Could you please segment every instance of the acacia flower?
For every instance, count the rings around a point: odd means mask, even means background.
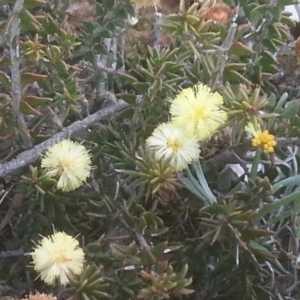
[[[182,129],[187,136],[191,138],[193,137],[200,141],[210,137],[217,129],[220,126],[224,124],[227,118],[227,113],[219,107],[223,104],[223,98],[219,93],[211,91],[209,87],[202,84],[195,85],[196,86],[184,89],[180,92],[172,102],[170,108],[171,120],[174,125]]]
[[[187,138],[184,134],[181,129],[176,127],[171,123],[162,123],[155,129],[150,137],[146,141],[148,146],[155,151],[155,155],[157,160],[163,159],[170,160],[170,166],[176,171],[180,171],[184,169],[191,163],[199,158],[200,151],[198,143],[196,139],[192,138]]]
[[[21,299],[22,300],[55,300],[58,299],[54,296],[50,294],[38,293],[34,294],[30,294]]]
[[[131,3],[137,6],[142,7],[148,7],[155,6],[155,7],[160,4],[160,0],[131,0]]]
[[[245,130],[248,132],[253,135],[252,142],[252,146],[257,147],[263,149],[265,153],[272,153],[274,152],[274,148],[277,144],[277,142],[275,139],[274,135],[270,134],[267,130],[261,131],[260,127],[259,125],[257,129],[255,129],[253,124],[249,122],[245,128]]]
[[[74,190],[81,186],[87,179],[89,177],[91,169],[91,159],[90,155],[87,150],[84,146],[76,142],[69,140],[63,140],[58,143],[50,147],[42,159],[41,163],[41,167],[46,170],[46,175],[50,177],[54,177],[58,179],[57,184],[57,188],[62,190],[66,192]]]
[[[79,245],[77,240],[63,232],[55,232],[54,234],[48,237],[43,237],[39,244],[31,254],[33,259],[34,269],[39,273],[42,280],[49,285],[53,285],[57,281],[62,285],[66,285],[69,281],[67,276],[78,275],[83,271],[84,253],[82,249],[78,247]]]

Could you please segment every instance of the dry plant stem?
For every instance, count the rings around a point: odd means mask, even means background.
[[[135,232],[135,235],[139,243],[139,244],[143,249],[150,250],[150,247],[145,239],[143,235],[137,232]]]
[[[292,137],[290,138],[276,138],[276,140],[279,146],[300,146],[300,138],[296,137]]]
[[[0,178],[32,163],[36,161],[42,154],[46,150],[51,146],[59,141],[63,139],[69,138],[73,135],[90,127],[97,125],[97,123],[110,117],[116,113],[130,106],[123,101],[119,103],[112,105],[100,110],[93,114],[80,121],[75,122],[50,138],[42,143],[35,146],[31,149],[23,152],[19,154],[16,158],[6,163],[0,164]]]
[[[122,58],[123,63],[121,68],[119,69],[123,72],[125,72],[125,28],[119,28],[118,33],[117,39],[118,41],[117,46],[117,50],[120,55]],[[117,58],[116,59],[117,61]]]
[[[19,42],[18,42],[20,30],[19,25],[20,21],[19,16],[20,13],[23,8],[24,0],[17,0],[14,6],[12,15],[9,21],[11,21],[8,31],[10,42],[11,73],[12,95],[12,109],[14,117],[16,124],[16,132],[20,139],[21,145],[26,149],[32,148],[32,144],[29,133],[27,131],[27,127],[23,115],[20,111],[21,93],[20,70],[20,65]]]
[[[97,94],[98,98],[100,101],[105,97],[105,93],[107,92],[107,83],[108,77],[106,72],[102,72],[101,70],[97,69],[97,66],[106,66],[108,58],[107,55],[97,55],[96,58],[96,67],[95,65],[96,70],[97,78],[99,82],[97,90]]]
[[[249,74],[253,74],[254,72],[254,68],[259,61],[262,52],[264,48],[263,43],[264,39],[268,36],[269,31],[269,27],[272,22],[274,18],[271,9],[277,6],[279,2],[279,0],[270,0],[268,5],[268,9],[264,19],[263,19],[261,24],[259,24],[257,28],[254,28],[253,24],[249,22],[253,32],[250,33],[245,39],[246,42],[251,42],[249,43],[253,44],[252,48],[254,51],[254,53],[251,58],[252,63],[248,64],[248,66],[246,72],[249,72]]]
[[[100,102],[104,99],[108,90],[108,72],[103,72],[103,68],[107,68],[107,62],[112,58],[105,54],[96,54],[96,62],[94,67],[99,81],[97,92],[98,97]],[[125,44],[124,37],[124,29],[118,27],[113,34],[112,38],[104,38],[104,45],[107,51],[107,53],[111,54],[113,58],[112,67],[111,69],[116,70],[117,53],[124,55],[124,48]],[[110,12],[106,17],[108,19],[114,19],[114,13]],[[121,0],[117,0],[119,1],[115,1],[115,5],[118,5]],[[120,69],[123,70],[124,68]],[[123,59],[124,62],[124,56]]]
[[[26,255],[23,250],[14,250],[12,251],[4,251],[0,252],[0,259],[4,259],[16,257],[20,257]]]
[[[161,44],[161,27],[163,19],[163,17],[162,13],[156,12],[155,11],[154,18],[154,27],[152,32],[152,36],[150,44],[153,48],[154,47]]]
[[[107,72],[103,72],[102,69],[107,67],[107,63],[109,58],[108,55],[104,54],[97,54],[96,57],[96,63],[94,67],[95,69],[97,78],[99,83],[98,86],[97,91],[98,101],[102,101],[105,97],[105,95],[108,89],[108,85],[107,84],[108,80],[108,76]],[[107,37],[104,41],[105,48],[106,48],[108,53],[109,53],[112,47],[111,45],[114,39],[108,38]],[[102,68],[98,68],[99,65]]]
[[[258,41],[255,41],[255,50],[258,52],[259,56],[263,49],[262,41],[263,43],[263,41],[267,36],[269,32],[269,26],[272,22],[274,18],[274,17],[271,11],[271,8],[273,8],[277,6],[279,2],[279,0],[270,0],[268,6],[268,10],[265,17],[264,22],[262,25],[260,32],[258,35]]]
[[[115,61],[116,61],[117,46],[117,42],[118,40],[116,37],[116,33],[115,33],[113,38],[108,38],[104,39],[104,43],[105,47],[106,48],[108,53],[111,52],[114,56],[114,63],[112,63],[112,68],[107,68],[107,63],[109,59],[108,55],[104,54],[100,55],[100,54],[96,55],[96,63],[95,67],[97,76],[99,81],[97,93],[98,97],[101,102],[105,97],[108,90],[108,72],[106,71],[110,70],[112,74],[114,69],[115,70],[116,65]]]
[[[233,19],[233,21],[229,29],[226,37],[223,43],[218,50],[217,53],[219,52],[219,56],[216,69],[213,77],[211,81],[210,85],[212,89],[215,89],[218,84],[223,80],[223,74],[226,64],[228,57],[228,52],[231,47],[233,43],[235,34],[237,29],[237,24],[235,23],[235,19]]]
[[[5,285],[0,285],[0,294],[3,293],[3,294],[7,293],[11,292],[10,293],[15,291],[16,290],[12,287]]]

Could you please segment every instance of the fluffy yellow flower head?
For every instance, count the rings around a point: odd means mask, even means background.
[[[156,155],[156,159],[170,159],[170,163],[171,167],[175,169],[175,171],[180,171],[184,169],[191,163],[199,158],[200,151],[198,143],[196,139],[186,137],[180,128],[175,127],[172,123],[162,123],[153,131],[152,135],[146,141],[148,146],[155,151]]]
[[[84,146],[76,142],[69,140],[62,140],[62,141],[50,147],[42,159],[41,163],[41,167],[46,170],[46,174],[50,177],[54,177],[58,179],[57,188],[62,190],[66,192],[74,190],[81,186],[87,179],[90,175],[91,167],[91,160],[90,155]]]
[[[160,0],[131,0],[131,3],[137,6],[143,7],[147,7],[156,6],[160,4]]]
[[[58,232],[48,237],[44,237],[31,254],[33,259],[34,269],[39,273],[41,278],[46,284],[54,285],[57,280],[62,285],[66,285],[69,281],[67,276],[78,275],[83,271],[84,253],[82,249],[78,247],[79,245],[77,240],[63,232]]]
[[[257,129],[255,129],[253,124],[249,122],[245,128],[245,130],[253,135],[252,142],[252,146],[257,147],[263,149],[265,153],[272,153],[274,152],[274,148],[277,144],[277,142],[275,139],[274,135],[270,134],[269,134],[268,130],[261,131],[259,125]]]
[[[194,87],[183,89],[172,102],[170,109],[171,119],[172,123],[183,130],[188,137],[194,137],[199,141],[209,138],[217,129],[220,125],[224,124],[227,118],[227,113],[218,106],[223,105],[223,98],[219,93],[215,92],[213,93],[209,87],[201,84],[194,86]]]

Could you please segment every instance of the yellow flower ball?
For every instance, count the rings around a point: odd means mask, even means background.
[[[62,140],[62,141],[50,147],[42,159],[41,163],[41,167],[45,169],[46,175],[52,178],[57,178],[57,189],[60,189],[66,192],[74,190],[81,186],[87,179],[90,175],[91,169],[91,158],[89,153],[87,149],[82,145],[76,142],[69,140]]]
[[[227,113],[219,107],[223,104],[223,98],[219,93],[215,92],[213,93],[209,87],[201,84],[194,86],[194,87],[183,89],[171,103],[170,111],[172,123],[183,131],[187,137],[195,138],[199,141],[209,138],[220,126],[224,124],[227,118]]]
[[[34,269],[39,273],[41,278],[46,284],[53,285],[57,282],[62,285],[66,285],[69,281],[67,276],[78,275],[83,271],[84,255],[83,249],[79,248],[79,244],[77,240],[63,232],[58,232],[48,237],[43,237],[39,244],[31,254],[33,259]]]
[[[155,129],[150,137],[146,141],[147,145],[156,152],[156,157],[158,160],[163,159],[170,160],[170,166],[176,171],[180,171],[184,169],[191,163],[199,159],[200,151],[198,143],[196,139],[191,138],[187,138],[181,129],[176,127],[171,123],[162,123]]]
[[[252,146],[255,147],[261,148],[266,153],[272,153],[274,152],[274,148],[277,144],[277,142],[275,139],[274,135],[270,134],[267,130],[261,131],[260,126],[257,126],[257,128],[254,128],[254,126],[252,123],[248,123],[245,129],[247,132],[251,133],[253,137],[251,141],[252,141]]]

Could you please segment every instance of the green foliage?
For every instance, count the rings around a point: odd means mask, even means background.
[[[33,290],[56,294],[59,288],[64,298],[81,300],[112,299],[265,299],[299,299],[299,290],[287,281],[290,276],[297,280],[299,224],[299,149],[292,144],[299,145],[299,99],[287,104],[288,94],[275,95],[278,87],[271,83],[270,78],[279,71],[276,54],[289,39],[288,29],[295,24],[282,9],[294,1],[274,1],[250,0],[240,1],[239,13],[231,0],[226,1],[232,13],[223,24],[203,16],[204,7],[197,3],[190,5],[181,1],[179,12],[165,16],[161,32],[171,40],[163,45],[144,45],[145,51],[129,58],[124,48],[124,33],[137,27],[129,25],[127,19],[137,13],[129,1],[93,0],[86,2],[26,0],[20,14],[15,16],[8,5],[16,1],[1,1],[8,12],[4,11],[0,21],[1,43],[11,50],[16,42],[20,50],[20,100],[18,111],[24,118],[25,130],[35,147],[57,133],[67,132],[91,151],[93,171],[86,185],[75,191],[64,193],[55,188],[56,180],[48,178],[40,168],[40,156],[29,160],[32,166],[13,169],[10,176],[3,178],[4,188],[0,192],[0,234],[0,296],[4,295],[2,284],[12,288],[14,297],[19,299]],[[170,103],[181,89],[189,87],[201,82],[221,94],[224,100],[223,108],[228,114],[228,121],[211,139],[201,143],[201,160],[178,175],[170,168],[168,159],[157,161],[155,154],[145,146],[145,142],[157,125],[168,120]],[[85,253],[85,267],[80,275],[69,278],[70,284],[65,288],[46,286],[32,267],[30,253],[40,238],[53,233],[53,229],[65,232],[77,238]],[[16,122],[16,91],[12,91],[14,78],[12,72],[17,59],[8,52],[0,56],[0,163],[8,162],[24,151],[19,140],[20,126]],[[253,159],[246,154],[253,148],[244,130],[248,122],[261,126],[277,136],[278,144],[270,158],[258,151]],[[113,104],[118,104],[121,98],[128,104],[128,108],[102,119],[100,124],[84,127],[70,133],[65,128]],[[20,33],[17,41],[9,41],[12,19],[19,18]],[[231,163],[241,164],[247,176],[226,176]],[[22,249],[26,255],[18,257],[1,256],[3,252]],[[72,11],[76,6],[89,12],[80,18]],[[229,182],[223,190],[219,190],[221,176]],[[221,129],[225,131],[225,140],[220,141]],[[282,277],[287,288],[283,291],[281,284]],[[259,162],[265,167],[258,171]]]

